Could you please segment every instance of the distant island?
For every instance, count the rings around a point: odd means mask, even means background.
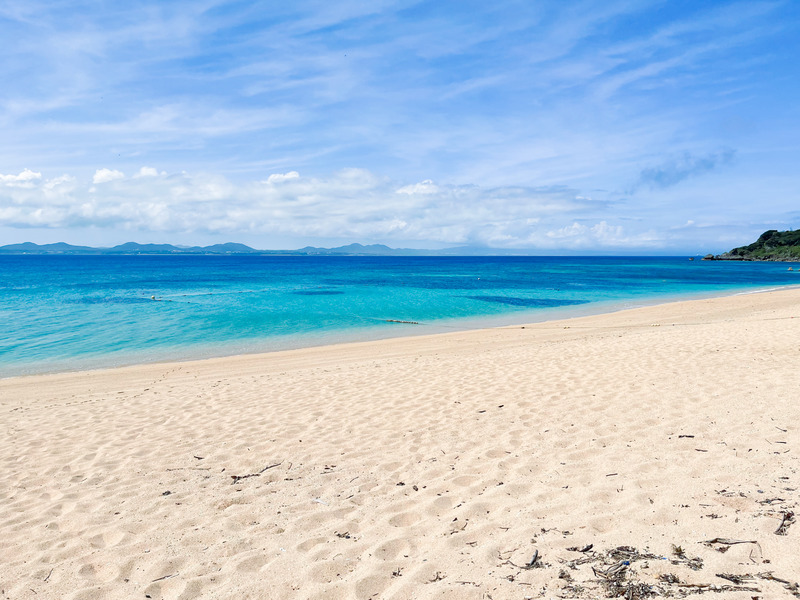
[[[334,248],[325,248],[307,247],[296,250],[258,250],[241,243],[228,243],[205,246],[177,246],[169,244],[143,244],[129,242],[108,248],[72,245],[62,242],[42,245],[27,242],[23,243],[0,246],[0,254],[32,255],[322,255],[372,255],[413,254],[426,252],[417,250],[396,250],[383,245],[367,245],[355,244]]]
[[[314,255],[345,256],[494,256],[523,255],[522,251],[483,248],[461,247],[438,250],[398,249],[379,244],[363,245],[358,243],[332,248],[325,248],[308,246],[297,250],[259,250],[240,243],[228,243],[205,246],[177,246],[169,244],[142,244],[130,242],[107,248],[71,245],[63,242],[39,245],[31,242],[0,246],[0,255],[196,255],[200,255],[305,256]]]
[[[756,242],[749,245],[736,248],[720,255],[707,255],[703,260],[763,261],[778,261],[795,262],[800,261],[800,231],[788,231],[768,230],[761,235]]]

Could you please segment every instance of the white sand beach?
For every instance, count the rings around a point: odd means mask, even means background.
[[[800,500],[800,288],[676,303],[564,321],[208,360],[0,380],[0,599],[235,598],[482,599],[644,597],[650,592],[679,597],[711,592],[711,598],[791,598],[800,595],[800,523],[792,523]]]

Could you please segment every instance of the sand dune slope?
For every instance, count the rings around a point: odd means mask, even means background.
[[[0,380],[0,598],[457,598],[461,599],[643,597],[650,592],[681,597],[715,590],[714,598],[800,598],[800,524],[792,524],[800,489],[800,290],[786,291],[671,304],[561,322],[196,362]]]

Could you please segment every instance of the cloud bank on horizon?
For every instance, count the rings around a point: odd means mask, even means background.
[[[800,123],[795,106],[800,84],[796,56],[800,55],[800,6],[790,0],[696,3],[654,1],[515,2],[425,1],[247,3],[211,0],[163,2],[136,0],[124,4],[68,3],[8,0],[0,8],[2,90],[0,98],[0,243],[65,241],[105,245],[129,240],[186,243],[240,241],[264,248],[361,242],[413,247],[466,245],[551,251],[630,252],[717,251],[745,243],[765,229],[796,227],[800,174]]]

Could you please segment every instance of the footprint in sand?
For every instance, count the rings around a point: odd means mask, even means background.
[[[492,459],[504,458],[510,455],[505,450],[499,449],[493,449],[486,452],[486,457]]]
[[[323,544],[330,540],[326,538],[322,537],[318,537],[307,540],[301,543],[297,546],[297,550],[303,552],[307,552],[319,544]]]
[[[390,577],[377,575],[368,576],[358,581],[355,586],[356,598],[372,598],[378,596],[390,585],[391,581]]]
[[[104,583],[113,581],[119,579],[120,570],[118,567],[106,563],[102,564],[84,564],[78,571],[79,575],[92,581]]]
[[[310,580],[320,583],[330,583],[341,579],[356,569],[358,565],[358,559],[347,559],[341,556],[338,556],[331,559],[313,564],[310,569],[307,570],[305,574]]]
[[[266,556],[261,555],[257,555],[242,559],[235,566],[236,571],[246,573],[251,573],[259,571],[261,568],[269,562]]]
[[[446,511],[450,510],[454,503],[451,497],[447,496],[441,496],[432,501],[426,511],[429,515],[440,516]]]
[[[375,557],[385,561],[394,559],[401,554],[409,554],[412,548],[411,545],[407,539],[400,538],[391,540],[382,544],[376,548],[373,554]]]
[[[176,598],[184,595],[186,584],[183,580],[176,577],[164,580],[157,583],[152,583],[144,589],[144,596],[155,599],[160,598]]]
[[[401,513],[389,519],[389,524],[396,527],[408,527],[413,525],[421,519],[420,515],[415,512],[408,512],[404,513]]]
[[[89,539],[90,544],[94,547],[99,549],[102,548],[113,547],[118,545],[124,541],[127,535],[125,532],[118,530],[112,530],[94,536]]]

